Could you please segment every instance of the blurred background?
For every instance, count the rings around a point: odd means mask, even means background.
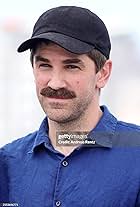
[[[45,11],[50,8],[62,5],[74,5],[88,8],[95,13],[105,22],[111,37],[112,46],[111,57],[113,61],[113,70],[111,80],[102,91],[101,98],[101,104],[107,105],[112,113],[120,119],[128,122],[132,122],[140,125],[140,42],[140,11],[139,13],[140,4],[140,0],[119,0],[115,1],[109,0],[104,1],[102,0],[73,0],[69,1],[63,0],[41,0],[37,1],[33,0],[5,0],[1,2],[0,11],[0,146],[12,141],[38,129],[39,126],[42,120],[45,116],[40,106],[36,97],[35,86],[29,59],[29,52],[18,54],[16,50],[19,44],[31,35],[33,26],[40,15]]]

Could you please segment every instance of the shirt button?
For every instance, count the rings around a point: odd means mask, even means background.
[[[56,201],[56,203],[55,203],[57,207],[58,207],[62,204],[61,203],[60,201]]]
[[[62,162],[62,165],[66,167],[68,164],[68,162],[66,160]]]

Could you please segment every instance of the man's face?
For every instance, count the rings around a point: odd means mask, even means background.
[[[95,68],[95,63],[86,55],[78,55],[71,53],[57,45],[52,43],[48,44],[49,45],[43,44],[38,47],[34,56],[33,61],[33,68],[35,79],[37,95],[40,103],[44,111],[47,115],[50,120],[61,123],[65,123],[76,119],[80,119],[80,117],[88,112],[89,108],[94,107],[95,103],[97,99],[97,91],[99,90],[97,86],[97,76]]]

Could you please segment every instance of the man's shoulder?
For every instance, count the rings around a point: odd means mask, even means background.
[[[22,151],[26,152],[30,151],[34,143],[37,133],[37,131],[33,132],[23,137],[17,139],[13,141],[12,142],[5,145],[0,149],[2,153],[3,152],[5,154],[9,154],[10,152],[11,156],[13,154],[18,154],[19,152],[21,153]]]
[[[113,142],[114,140],[114,146],[118,146],[133,147],[131,146],[136,147],[140,147],[140,126],[135,124],[129,123],[122,121],[118,121],[116,127],[116,129],[114,138]]]
[[[122,121],[118,121],[117,124],[117,130],[133,131],[140,132],[140,126],[136,124],[126,122]]]

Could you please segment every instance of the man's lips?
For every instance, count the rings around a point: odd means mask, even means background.
[[[46,96],[46,98],[55,99],[62,99],[63,100],[67,99],[71,99],[73,98],[59,96],[60,97],[56,96],[58,97],[52,97]]]

